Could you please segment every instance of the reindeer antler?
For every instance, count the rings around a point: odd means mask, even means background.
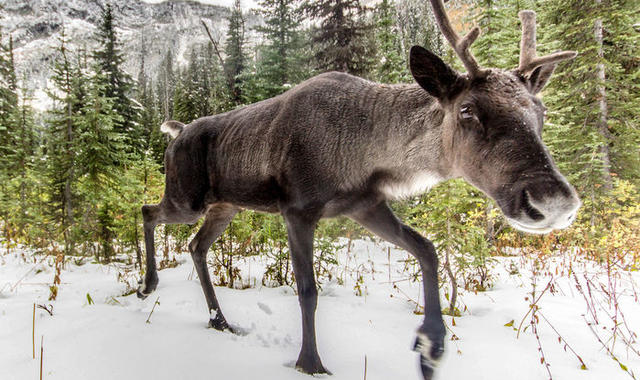
[[[480,33],[480,29],[475,27],[461,39],[456,32],[455,32],[445,11],[442,0],[431,0],[431,3],[435,18],[442,33],[449,42],[467,70],[470,77],[475,78],[486,76],[487,70],[481,69],[478,63],[469,50],[470,45],[476,40]]]
[[[540,66],[558,62],[560,61],[574,58],[578,53],[574,51],[566,51],[558,52],[542,57],[536,57],[536,15],[534,11],[528,10],[524,10],[518,13],[522,24],[522,36],[521,38],[519,67],[517,69],[521,74],[526,75],[535,69]]]

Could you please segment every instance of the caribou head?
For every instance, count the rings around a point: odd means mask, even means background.
[[[519,67],[511,70],[481,68],[468,49],[481,32],[477,27],[461,38],[454,32],[441,0],[431,0],[438,25],[467,70],[467,74],[459,74],[444,63],[439,57],[419,46],[414,46],[410,53],[410,67],[415,80],[430,94],[438,99],[445,110],[445,119],[442,126],[442,142],[445,159],[449,162],[452,177],[462,177],[494,199],[510,223],[517,229],[532,233],[543,233],[568,227],[575,218],[580,202],[575,190],[558,170],[541,138],[546,109],[537,94],[542,90],[552,74],[558,62],[575,57],[576,53],[571,51],[559,52],[541,57],[536,56],[536,24],[534,11],[521,11],[522,35]]]

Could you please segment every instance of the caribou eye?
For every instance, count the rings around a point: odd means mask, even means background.
[[[460,116],[461,114],[462,119],[466,120],[470,120],[474,118],[475,116],[470,106],[463,106],[460,111]]]

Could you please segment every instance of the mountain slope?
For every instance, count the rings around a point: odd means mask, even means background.
[[[36,107],[43,108],[48,104],[43,91],[47,86],[59,41],[60,32],[64,29],[72,48],[86,48],[89,53],[95,45],[92,37],[101,16],[101,10],[108,1],[102,0],[5,0],[0,11],[3,36],[6,44],[9,34],[13,37],[18,78],[27,78],[27,87],[35,91]],[[125,57],[124,69],[135,77],[139,70],[142,52],[145,52],[145,71],[154,74],[168,50],[172,52],[180,64],[194,44],[206,43],[207,39],[199,20],[206,20],[211,27],[215,38],[223,40],[226,29],[226,18],[230,9],[218,5],[189,1],[164,1],[118,0],[109,2],[114,6],[120,40]],[[259,21],[255,12],[247,11],[247,32]],[[227,3],[224,1],[207,1],[211,3]]]

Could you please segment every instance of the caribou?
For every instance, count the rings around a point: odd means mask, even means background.
[[[318,295],[313,268],[313,243],[315,226],[320,219],[344,214],[383,239],[411,253],[419,262],[423,277],[425,314],[414,344],[424,379],[431,379],[444,351],[445,332],[438,291],[438,259],[433,243],[402,222],[392,213],[387,201],[420,193],[439,182],[461,177],[494,200],[508,221],[518,230],[539,234],[570,226],[581,203],[574,189],[559,171],[541,138],[546,109],[538,96],[559,62],[575,57],[576,53],[568,51],[537,57],[534,11],[520,11],[522,34],[519,66],[512,70],[481,68],[468,48],[480,34],[477,27],[461,38],[448,20],[442,0],[431,0],[437,24],[468,72],[463,74],[455,71],[436,55],[419,46],[411,47],[409,65],[416,84],[378,84],[345,73],[331,72],[318,75],[275,97],[222,114],[200,118],[186,125],[176,121],[165,122],[160,129],[173,137],[165,152],[165,194],[158,204],[141,206],[146,250],[146,271],[137,293],[143,299],[156,289],[158,282],[155,259],[154,230],[158,224],[195,223],[204,216],[204,222],[188,246],[205,296],[211,329],[233,331],[224,316],[212,285],[206,263],[207,252],[236,214],[243,209],[282,214],[285,221],[302,318],[302,346],[295,367],[306,374],[329,373],[321,361],[316,345],[315,316]]]

